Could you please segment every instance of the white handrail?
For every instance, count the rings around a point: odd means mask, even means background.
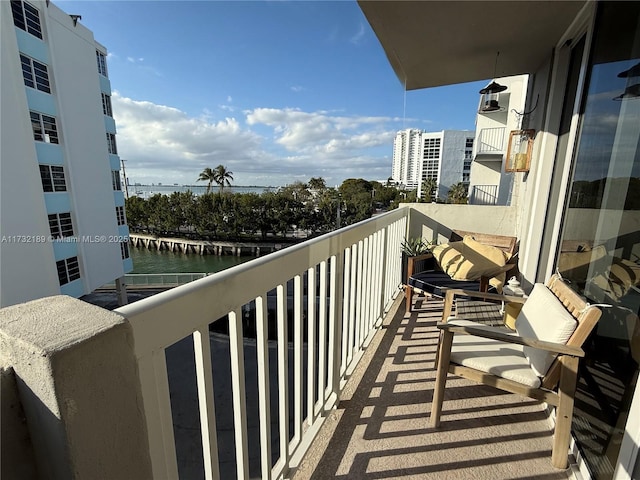
[[[322,412],[335,406],[345,382],[399,290],[400,282],[400,246],[407,230],[408,208],[403,208],[231,268],[117,309],[131,323],[134,339],[134,350],[139,362],[145,412],[155,479],[174,477],[181,465],[173,447],[172,414],[165,349],[187,337],[192,337],[196,364],[194,372],[199,404],[205,478],[225,477],[218,464],[218,445],[214,401],[218,392],[212,376],[218,365],[212,365],[207,336],[212,323],[228,322],[233,413],[217,412],[233,419],[237,478],[249,478],[250,456],[257,457],[262,478],[276,478],[284,475],[298,464],[324,419]],[[243,311],[254,311],[257,336],[257,365],[248,365],[242,334]],[[246,398],[256,402],[260,413],[260,453],[249,452]],[[270,370],[267,339],[270,292],[276,289],[274,313],[277,327],[277,368]],[[245,395],[245,368],[258,369],[257,395]],[[270,407],[269,393],[277,375],[278,408]],[[274,434],[279,438],[279,458],[274,462],[271,449]],[[271,428],[270,415],[277,415],[280,428]],[[288,281],[293,281],[293,290],[287,289]],[[291,424],[293,437],[288,436]],[[294,316],[288,319],[288,309]]]

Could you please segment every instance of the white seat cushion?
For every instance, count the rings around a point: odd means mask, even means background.
[[[515,322],[516,330],[519,336],[555,343],[566,344],[577,326],[577,321],[554,294],[544,284],[535,284],[530,296],[526,301]],[[538,376],[543,377],[549,369],[556,355],[549,352],[531,347],[523,347],[524,354],[529,360],[532,369]]]
[[[479,370],[535,388],[539,387],[541,383],[540,379],[532,369],[523,352],[523,346],[465,334],[454,335],[451,357],[451,362]],[[449,322],[451,324],[465,326],[479,326],[474,322],[460,319]]]

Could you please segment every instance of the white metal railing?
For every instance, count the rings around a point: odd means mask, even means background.
[[[495,127],[493,128],[484,128],[480,129],[477,142],[476,155],[485,154],[500,154],[505,152],[504,141],[505,127]]]
[[[403,208],[234,267],[118,309],[131,323],[141,380],[154,478],[178,478],[184,461],[177,456],[168,371],[168,348],[186,338],[191,340],[200,428],[200,433],[205,479],[228,478],[228,469],[221,474],[222,456],[228,449],[229,443],[219,444],[220,431],[215,421],[232,419],[236,478],[281,478],[298,465],[322,424],[327,410],[335,407],[345,383],[399,291],[401,283],[401,244],[407,230],[408,208]],[[212,345],[210,329],[227,322],[233,412],[215,412],[221,388],[213,378],[224,368],[217,362],[212,366]],[[259,425],[259,463],[249,471],[249,441],[255,446],[257,439],[248,436],[247,401],[257,402]],[[245,365],[247,342],[242,336],[248,311],[255,324],[255,363]],[[257,385],[246,385],[245,374],[248,368],[257,370]],[[270,321],[275,324],[276,336],[269,341]],[[273,405],[271,389],[277,388],[277,405]],[[270,368],[270,353],[278,359]],[[271,449],[272,444],[279,446],[277,457]],[[256,395],[249,395],[247,388],[258,390]],[[277,420],[272,430],[272,414]]]
[[[496,205],[498,200],[498,185],[474,185],[471,191],[469,198],[469,204],[480,205]]]

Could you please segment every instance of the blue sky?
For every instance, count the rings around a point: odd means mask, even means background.
[[[113,108],[118,130],[117,140],[120,156],[126,160],[127,174],[131,183],[193,184],[204,167],[222,164],[234,173],[235,185],[283,185],[321,175],[330,186],[339,185],[345,178],[385,179],[390,176],[393,138],[400,128],[417,128],[432,131],[447,129],[474,129],[475,113],[484,82],[407,92],[393,72],[376,37],[355,1],[53,1],[66,13],[83,15],[81,21],[109,51],[108,67],[113,93]]]

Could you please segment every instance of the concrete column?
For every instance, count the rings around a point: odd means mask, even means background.
[[[13,368],[32,441],[38,472],[48,479],[133,478],[152,478],[152,474],[143,402],[136,360],[134,356],[132,331],[124,316],[67,296],[54,296],[0,309],[0,349],[4,362]]]
[[[125,277],[116,278],[115,283],[116,292],[119,306],[128,304],[128,297],[126,288],[126,284]]]

